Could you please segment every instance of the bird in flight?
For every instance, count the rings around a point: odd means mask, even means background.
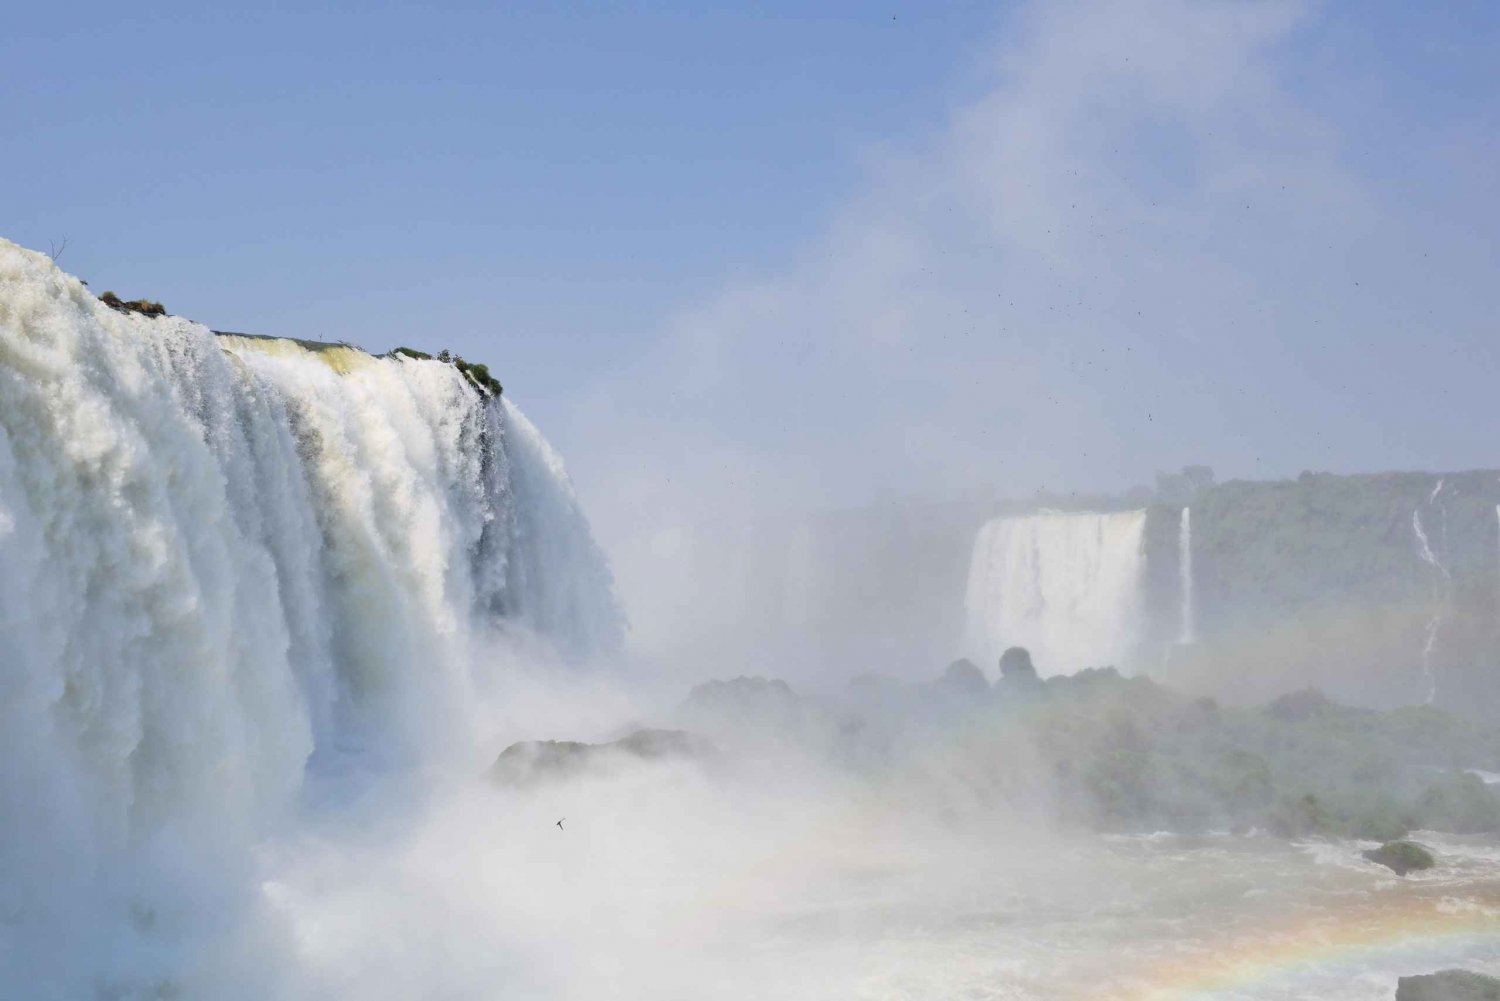
[[[562,818],[556,821],[556,825],[560,830],[563,829],[563,821],[567,818]]]

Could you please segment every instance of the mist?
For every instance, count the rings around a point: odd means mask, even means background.
[[[1162,2],[1143,5],[1096,2],[1017,5],[965,77],[976,82],[920,139],[866,150],[864,180],[781,266],[743,275],[679,311],[616,377],[596,379],[569,399],[550,426],[574,462],[644,650],[670,657],[680,603],[662,578],[691,535],[715,551],[755,550],[759,523],[869,507],[879,498],[939,504],[983,497],[1117,493],[1194,462],[1210,464],[1221,478],[1279,479],[1311,471],[1460,470],[1493,466],[1489,396],[1500,366],[1483,290],[1495,274],[1496,197],[1480,166],[1493,137],[1494,103],[1459,100],[1417,116],[1404,93],[1368,84],[1374,69],[1328,55],[1379,30],[1339,5]]]

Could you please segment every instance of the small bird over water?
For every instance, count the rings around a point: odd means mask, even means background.
[[[556,825],[560,830],[563,829],[563,821],[567,818],[562,818],[556,821]]]

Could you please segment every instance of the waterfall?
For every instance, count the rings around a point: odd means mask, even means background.
[[[44,257],[0,240],[0,749],[0,810],[10,827],[0,846],[0,922],[44,912],[98,859],[169,826],[206,841],[225,831],[252,834],[295,799],[308,769],[329,758],[421,760],[466,735],[472,691],[484,671],[503,671],[510,638],[573,660],[611,651],[622,633],[609,576],[557,456],[512,402],[480,396],[456,369],[441,362],[372,357],[352,348],[215,334],[180,317],[150,318],[114,311]]]
[[[1180,596],[1180,630],[1178,640],[1179,644],[1188,645],[1196,642],[1192,548],[1191,539],[1191,512],[1189,507],[1183,507],[1180,519],[1178,547]]]
[[[1421,519],[1421,505],[1413,511],[1412,522],[1419,559],[1433,569],[1431,598],[1432,611],[1425,628],[1421,659],[1423,677],[1427,687],[1425,702],[1432,705],[1436,697],[1437,681],[1432,659],[1442,621],[1444,582],[1451,582],[1451,574],[1434,553]],[[1426,501],[1426,506],[1430,506],[1436,501],[1444,486],[1444,481],[1440,478]]]
[[[990,664],[1010,645],[1027,647],[1043,673],[1055,673],[1111,664],[1127,668],[1136,650],[1140,613],[1145,511],[1111,513],[1049,513],[993,519],[981,528],[973,548],[965,604],[968,623],[966,645],[969,655]]]

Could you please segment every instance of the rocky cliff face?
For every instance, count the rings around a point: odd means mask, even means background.
[[[1200,621],[1198,645],[1172,651],[1171,668],[1179,679],[1259,696],[1311,683],[1349,699],[1383,704],[1426,702],[1467,710],[1500,711],[1492,683],[1500,669],[1500,512],[1500,474],[1478,471],[1453,474],[1392,473],[1360,476],[1306,474],[1293,481],[1227,483],[1199,492],[1192,505],[1195,606]],[[1158,601],[1152,611],[1158,622],[1172,620],[1172,612]]]
[[[1463,970],[1449,970],[1433,974],[1400,978],[1395,1001],[1500,1001],[1500,979]]]

